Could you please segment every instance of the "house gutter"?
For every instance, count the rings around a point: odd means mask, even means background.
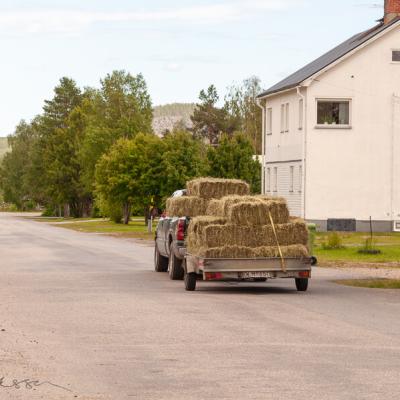
[[[261,177],[261,194],[265,194],[265,143],[266,137],[265,133],[266,127],[265,121],[266,113],[265,107],[261,104],[261,99],[257,97],[256,102],[257,106],[262,109],[262,157],[261,164],[262,162]]]
[[[302,181],[301,206],[302,218],[305,219],[306,217],[306,173],[307,139],[307,120],[306,116],[307,106],[307,98],[301,92],[302,86],[296,86],[297,94],[303,101],[303,124],[302,128],[303,130],[302,153]]]

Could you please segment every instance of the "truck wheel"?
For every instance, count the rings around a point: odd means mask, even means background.
[[[154,259],[154,263],[155,271],[158,272],[167,272],[168,268],[168,258],[165,257],[160,254],[156,244],[155,243]]]
[[[170,248],[170,254],[168,268],[169,272],[169,276],[171,280],[182,280],[184,277],[184,270],[182,266],[182,260],[176,257],[174,253],[173,246],[172,242]]]
[[[186,273],[184,278],[185,286],[186,291],[195,291],[196,287],[197,277],[196,273]]]
[[[305,278],[296,278],[295,280],[297,291],[303,291],[303,292],[307,291],[308,287],[308,283],[309,279]]]

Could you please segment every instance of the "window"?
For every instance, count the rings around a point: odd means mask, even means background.
[[[281,133],[288,132],[289,132],[289,103],[286,103],[281,105]]]
[[[268,193],[269,192],[271,191],[271,168],[267,168],[267,182],[266,187],[267,185],[266,189]]]
[[[304,114],[303,116],[304,107],[304,103],[303,99],[300,99],[299,102],[299,124],[298,129],[301,130],[303,129],[303,120]]]
[[[276,167],[274,167],[274,186],[273,191],[276,192],[278,191],[278,168]]]
[[[294,166],[290,166],[290,188],[289,190],[291,193],[294,192]]]
[[[281,106],[281,133],[284,133],[285,129],[285,106],[283,103]]]
[[[267,134],[270,135],[272,134],[272,108],[268,108],[267,111]]]
[[[289,103],[286,103],[285,108],[285,132],[289,132]]]
[[[342,126],[348,127],[350,124],[350,100],[317,100],[317,125],[325,127],[333,127]]]
[[[303,192],[302,191],[303,183],[303,168],[300,164],[299,169],[299,193]]]
[[[392,53],[392,62],[400,62],[400,50],[393,50]]]

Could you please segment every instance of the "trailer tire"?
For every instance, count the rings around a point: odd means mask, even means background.
[[[168,268],[168,258],[163,256],[160,254],[156,244],[155,243],[154,259],[154,263],[155,271],[158,272],[167,272]]]
[[[296,278],[295,280],[297,291],[301,291],[303,292],[307,291],[308,287],[308,283],[309,279],[307,278]]]
[[[184,281],[185,283],[185,287],[186,291],[195,291],[196,289],[197,277],[196,273],[185,273]]]
[[[173,243],[171,243],[170,248],[170,255],[168,265],[169,276],[171,280],[182,280],[184,277],[184,270],[182,264],[183,260],[180,259],[175,256],[173,248]]]

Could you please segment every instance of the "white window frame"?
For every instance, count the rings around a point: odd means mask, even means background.
[[[272,125],[273,109],[271,108],[267,108],[267,135],[272,135],[272,129],[273,129]]]
[[[299,167],[299,193],[302,193],[303,189],[303,167],[301,164]]]
[[[278,192],[278,167],[274,167],[274,179],[273,192],[276,193]]]
[[[271,192],[271,169],[269,166],[267,169],[267,179],[266,188],[267,192]]]
[[[299,130],[303,130],[304,120],[304,101],[305,100],[301,99],[299,101],[299,113],[298,128]]]
[[[353,99],[351,98],[331,98],[317,97],[315,100],[315,119],[316,123],[315,128],[318,129],[351,129],[352,127],[352,108]],[[318,124],[318,103],[320,102],[348,102],[349,104],[349,124]]]
[[[289,132],[290,122],[290,103],[286,103],[285,106],[285,133],[287,133]]]
[[[290,177],[289,192],[292,193],[294,192],[294,166],[290,166],[289,168],[290,170],[290,175],[289,175]]]
[[[391,63],[394,64],[398,64],[396,65],[400,64],[400,61],[394,61],[393,58],[393,52],[400,52],[400,48],[392,48],[390,54]]]
[[[284,133],[285,129],[285,111],[286,107],[285,104],[281,104],[281,123],[280,132],[283,133]]]

